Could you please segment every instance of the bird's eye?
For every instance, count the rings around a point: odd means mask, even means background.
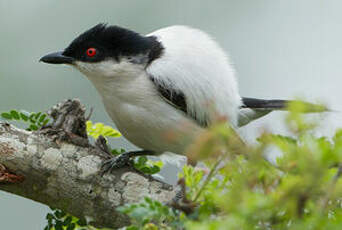
[[[92,56],[96,55],[96,49],[94,48],[88,48],[86,52],[88,57],[94,57]]]

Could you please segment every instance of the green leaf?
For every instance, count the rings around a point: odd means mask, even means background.
[[[127,151],[124,150],[126,149],[112,149],[111,152],[113,155],[119,155]]]
[[[150,170],[150,174],[155,174],[159,172],[160,172],[160,168],[156,165],[155,165],[151,167]]]
[[[151,174],[151,171],[149,167],[143,167],[138,169],[140,170],[140,171],[147,174]]]
[[[42,123],[41,125],[42,127],[47,125],[47,124],[49,121],[49,119],[45,119]]]
[[[138,158],[138,165],[142,166],[145,165],[145,164],[148,160],[146,156],[142,156]]]
[[[42,114],[39,118],[39,122],[42,122],[46,119],[47,115],[48,114]]]
[[[69,216],[63,221],[63,225],[65,226],[69,226],[72,221],[72,217],[70,216]]]
[[[55,225],[55,229],[58,230],[63,230],[63,223],[64,222],[57,220]]]
[[[60,219],[64,217],[66,214],[66,213],[60,210],[56,210],[54,213],[56,217]]]
[[[163,166],[165,164],[161,161],[156,161],[152,163],[154,164],[154,165],[159,167],[160,170]]]
[[[97,123],[93,124],[91,121],[87,121],[86,124],[87,131],[89,136],[91,136],[95,139],[96,139],[101,135],[104,137],[120,137],[121,135],[118,131],[113,128],[109,126],[106,126],[102,123]]]
[[[39,120],[38,119],[42,113],[40,112],[36,113],[34,116],[35,120]]]
[[[32,112],[29,117],[30,122],[32,123],[36,123],[36,118],[35,120],[36,113],[34,113]]]
[[[46,216],[47,221],[48,220],[52,220],[54,218],[52,214],[50,213],[49,212]]]
[[[1,112],[1,117],[8,120],[12,120],[12,115],[9,113],[3,112],[2,114]]]
[[[74,230],[76,227],[75,223],[71,223],[67,228],[67,230]]]
[[[29,117],[28,115],[23,112],[20,112],[20,116],[23,121],[28,121]]]
[[[13,119],[18,120],[20,120],[20,116],[18,112],[15,110],[11,110],[10,113]]]
[[[77,222],[78,225],[81,226],[86,226],[87,224],[86,220],[84,219],[79,219]]]
[[[34,124],[31,124],[28,129],[31,131],[35,131],[38,130],[38,126]]]

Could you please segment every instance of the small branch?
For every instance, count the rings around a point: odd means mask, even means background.
[[[152,178],[136,173],[134,169],[129,167],[118,170],[111,174],[100,176],[100,165],[106,157],[99,148],[90,145],[84,131],[84,109],[78,100],[69,100],[53,108],[52,115],[54,122],[39,132],[29,132],[15,127],[6,123],[0,122],[0,189],[47,205],[51,207],[58,208],[77,217],[91,220],[90,224],[99,227],[117,228],[127,225],[129,221],[128,217],[116,211],[117,207],[127,203],[139,202],[146,196],[164,203],[170,202],[175,195],[172,186],[156,181]]]
[[[181,211],[188,215],[192,214],[195,210],[195,208],[199,205],[187,199],[186,192],[186,187],[185,180],[186,179],[182,178],[180,180],[179,178],[178,184],[180,188],[176,195],[173,199],[171,203],[168,203],[169,206],[173,208]]]
[[[195,197],[193,202],[196,202],[207,185],[215,174],[219,165],[222,161],[222,155],[223,155],[222,153],[211,169],[203,184],[198,192]]]
[[[308,199],[307,195],[303,194],[299,195],[297,202],[297,214],[299,218],[302,218],[304,213],[305,207],[305,205]]]
[[[333,184],[336,184],[338,179],[341,177],[342,173],[342,163],[340,163],[338,167],[338,170],[333,179]]]
[[[326,190],[327,192],[325,196],[322,200],[322,204],[321,207],[322,213],[325,210],[328,205],[329,200],[336,186],[336,184],[339,178],[341,177],[342,173],[342,164],[341,162],[338,166],[338,170],[334,176],[328,189]]]

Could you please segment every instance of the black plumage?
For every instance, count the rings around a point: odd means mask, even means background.
[[[162,55],[163,47],[157,40],[155,37],[151,36],[146,37],[135,32],[118,26],[108,26],[105,24],[98,24],[80,35],[64,50],[63,55],[74,58],[76,60],[87,62],[99,62],[111,57],[119,62],[120,57],[134,57],[140,54],[145,55],[148,57],[147,64],[151,63],[154,60]],[[96,48],[96,54],[90,58],[86,53],[89,48]]]
[[[243,103],[242,108],[261,109],[271,110],[278,109],[285,109],[287,106],[289,102],[288,100],[268,100],[252,98],[243,97],[242,100]]]

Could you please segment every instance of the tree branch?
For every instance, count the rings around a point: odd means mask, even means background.
[[[15,194],[28,198],[55,208],[59,208],[72,215],[90,220],[90,224],[99,227],[119,228],[129,223],[128,217],[116,211],[117,207],[127,203],[138,202],[147,196],[164,203],[170,202],[175,195],[174,189],[170,186],[135,172],[133,168],[126,168],[114,171],[112,174],[100,175],[100,166],[105,157],[98,149],[92,146],[84,147],[66,142],[66,140],[61,140],[52,135],[45,135],[53,130],[62,132],[54,127],[50,127],[48,132],[31,132],[20,129],[0,121],[0,189]],[[62,131],[70,136],[70,130]]]

